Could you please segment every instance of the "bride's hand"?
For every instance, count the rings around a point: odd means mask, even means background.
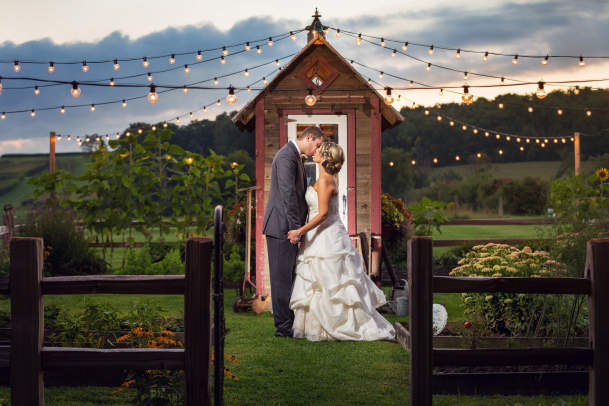
[[[288,239],[294,244],[299,242],[302,235],[300,231],[297,229],[295,230],[290,230],[288,233]]]

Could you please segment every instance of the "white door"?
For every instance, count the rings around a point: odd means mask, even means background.
[[[287,115],[287,128],[288,140],[295,140],[297,135],[307,127],[313,125],[321,127],[325,134],[330,135],[330,139],[340,145],[344,152],[345,161],[338,175],[339,203],[339,208],[341,219],[348,230],[348,213],[347,184],[348,175],[347,158],[347,115]],[[307,175],[308,184],[312,183],[317,180],[318,174],[317,165],[310,160],[304,164]]]

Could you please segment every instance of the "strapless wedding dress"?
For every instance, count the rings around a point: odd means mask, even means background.
[[[339,216],[338,198],[334,196],[330,200],[329,214],[325,221],[317,227],[305,234],[296,264],[296,274],[290,304],[295,316],[293,326],[294,338],[306,338],[312,341],[329,340],[349,340],[354,341],[393,340],[395,336],[395,331],[391,324],[375,310],[386,303],[385,295],[372,281],[364,271],[359,253],[355,249]],[[309,208],[309,219],[318,214],[318,198],[315,189],[309,185],[305,195]]]

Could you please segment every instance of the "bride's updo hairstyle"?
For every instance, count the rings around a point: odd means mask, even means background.
[[[338,144],[328,141],[324,141],[319,147],[319,152],[322,159],[322,165],[328,173],[333,175],[338,173],[342,167],[344,160],[344,153],[342,148]]]

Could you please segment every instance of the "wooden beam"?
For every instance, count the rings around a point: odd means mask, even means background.
[[[609,296],[608,292],[609,286],[609,239],[604,239],[594,239],[588,242],[587,247],[586,272],[592,286],[592,290],[588,300],[589,333],[593,355],[593,361],[589,373],[589,406],[609,405],[609,319],[606,314],[609,307]]]
[[[535,348],[513,349],[436,349],[432,350],[433,366],[487,366],[494,365],[498,366],[515,365],[556,365],[560,364],[573,365],[591,365],[592,361],[592,350],[588,348],[564,348]]]
[[[488,292],[522,293],[569,294],[581,294],[586,295],[591,292],[591,284],[589,280],[585,278],[535,278],[513,277],[463,277],[439,276],[432,279],[433,290],[435,293]]]
[[[78,348],[64,347],[43,347],[42,352],[42,366],[44,370],[76,367],[80,368],[97,367],[140,370],[153,369],[184,369],[184,349],[159,349],[145,348],[111,349]]]
[[[43,240],[39,238],[12,238],[10,246],[10,289],[12,293],[11,298],[11,323],[13,336],[19,339],[12,340],[10,359],[11,404],[15,406],[44,406],[44,387],[40,356],[43,343],[44,319],[43,300],[40,288],[40,282],[43,270]]]
[[[207,238],[188,238],[186,245],[186,282],[184,304],[185,350],[184,364],[186,388],[185,406],[207,406],[211,404],[209,379],[210,353],[211,342],[210,331],[210,295],[211,275],[212,241]]]
[[[128,294],[183,294],[185,289],[184,287],[185,279],[184,275],[96,275],[92,276],[78,276],[50,277],[42,278],[41,285],[42,294],[78,294],[101,293]]]
[[[408,241],[407,249],[409,286],[410,344],[411,348],[410,361],[410,405],[425,406],[431,406],[432,402],[432,285],[432,241],[430,237],[415,237]]]

